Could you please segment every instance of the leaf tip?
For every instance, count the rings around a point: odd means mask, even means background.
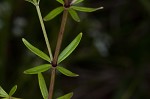
[[[104,9],[103,5],[102,7],[100,7],[96,10]]]
[[[80,20],[77,20],[77,22],[80,22]]]
[[[28,74],[27,71],[22,72],[25,74]]]
[[[76,74],[75,77],[78,77],[80,75]]]
[[[17,89],[17,85],[13,86]]]
[[[83,33],[81,32],[79,35],[82,37]]]
[[[23,37],[22,39],[23,43],[25,40]]]

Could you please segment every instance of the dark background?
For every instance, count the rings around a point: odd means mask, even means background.
[[[81,19],[80,23],[75,22],[69,16],[63,41],[62,50],[73,40],[78,33],[83,32],[83,37],[80,44],[77,48],[62,64],[63,66],[72,71],[79,74],[80,76],[76,78],[70,78],[63,75],[57,73],[55,87],[54,97],[57,97],[72,91],[75,93],[72,99],[150,99],[150,29],[150,0],[86,0],[80,5],[90,7],[96,7],[103,6],[105,9],[90,13],[86,13],[78,12]],[[27,69],[46,62],[38,57],[31,53],[24,45],[20,39],[25,38],[31,43],[46,53],[47,51],[38,18],[35,7],[31,4],[22,0],[1,0],[0,3],[0,84],[7,92],[16,84],[18,85],[18,89],[15,96],[20,97],[26,99],[42,99],[38,85],[37,75],[26,75],[22,72]],[[52,51],[54,52],[62,14],[51,21],[45,23],[50,42],[52,47]],[[40,4],[42,15],[44,16],[50,11],[56,7],[61,5],[54,0],[41,0]],[[44,76],[46,80],[47,86],[49,86],[50,72],[45,72]]]

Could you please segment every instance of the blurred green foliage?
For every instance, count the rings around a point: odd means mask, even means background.
[[[66,28],[65,36],[63,40],[63,44],[62,49],[66,47],[69,43],[79,32],[83,32],[83,38],[79,46],[76,51],[72,53],[72,55],[68,59],[61,64],[67,66],[69,69],[81,75],[77,78],[69,78],[62,75],[58,74],[56,80],[55,93],[55,97],[60,96],[67,92],[71,90],[74,91],[73,99],[150,99],[149,89],[150,91],[150,82],[149,78],[150,68],[150,9],[150,1],[148,0],[86,0],[82,5],[90,7],[95,7],[104,6],[104,9],[90,14],[80,13],[81,21],[80,23],[75,22],[69,17]],[[46,47],[37,15],[35,8],[29,3],[22,0],[1,0],[0,3],[0,84],[7,92],[13,85],[18,84],[18,89],[15,95],[22,98],[27,99],[42,99],[38,85],[37,76],[32,76],[24,75],[23,71],[29,68],[40,64],[45,62],[34,55],[25,48],[21,40],[22,37],[26,38],[36,46],[47,53]],[[56,44],[57,35],[60,27],[61,15],[53,20],[45,23],[52,47],[53,52]],[[44,17],[50,10],[51,10],[60,4],[52,0],[41,0],[41,10]],[[43,74],[49,79],[49,72]],[[47,78],[47,85],[49,85],[49,82]]]

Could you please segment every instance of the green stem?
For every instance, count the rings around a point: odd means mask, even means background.
[[[40,22],[43,33],[45,40],[46,44],[49,54],[51,60],[52,62],[53,58],[50,45],[47,34],[46,32],[44,23],[42,17],[39,5],[38,4],[34,6],[36,6],[36,8],[39,18]]]
[[[54,67],[57,66],[58,55],[59,55],[60,50],[62,42],[64,32],[65,28],[65,27],[67,20],[68,12],[66,7],[65,10],[64,10],[61,24],[60,30],[58,36],[57,43],[54,56],[54,60],[53,60],[52,64]]]
[[[54,87],[55,81],[56,68],[54,67],[52,67],[51,76],[51,80],[50,84],[49,91],[48,99],[52,99]]]

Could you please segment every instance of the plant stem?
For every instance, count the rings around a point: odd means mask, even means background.
[[[34,6],[36,6],[36,8],[39,18],[40,22],[43,33],[45,40],[46,44],[49,54],[51,60],[52,62],[53,58],[50,45],[46,31],[44,23],[42,17],[39,5],[38,4]]]
[[[50,84],[49,91],[48,99],[52,99],[54,86],[55,82],[55,77],[56,71],[56,67],[52,67],[51,76],[51,80]]]
[[[60,50],[62,42],[64,32],[66,23],[67,21],[68,12],[66,8],[63,13],[63,15],[60,29],[58,36],[57,43],[54,56],[54,60],[53,60],[52,64],[54,67],[57,66],[58,55],[59,55]]]
[[[64,0],[66,6],[67,5],[69,4],[68,0]]]
[[[53,66],[51,73],[51,79],[50,83],[49,94],[48,99],[52,99],[54,86],[55,80],[55,75],[57,63],[58,57],[60,50],[62,42],[64,32],[66,23],[67,21],[68,12],[67,9],[64,9],[63,16],[62,15],[62,20],[59,33],[58,36],[57,43],[55,51],[54,58],[52,62],[52,66]],[[67,1],[69,0],[65,0]]]

